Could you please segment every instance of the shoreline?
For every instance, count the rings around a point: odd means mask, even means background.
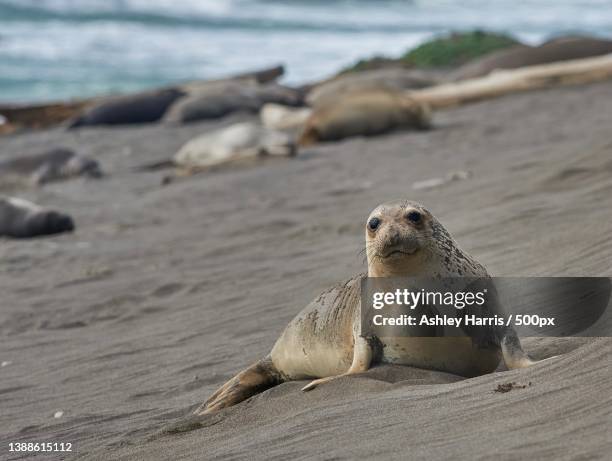
[[[0,99],[0,108],[34,108],[47,106],[81,104],[86,102],[99,100],[110,97],[125,96],[175,87],[184,87],[192,83],[217,81],[231,79],[238,76],[251,74],[260,70],[283,68],[288,67],[286,63],[278,62],[260,66],[253,69],[244,69],[233,74],[203,79],[194,77],[186,79],[167,81],[166,83],[143,87],[139,89],[130,91],[103,92],[94,94],[86,94],[66,98],[25,101],[13,101]],[[433,33],[411,48],[407,48],[396,56],[381,54],[360,57],[351,64],[344,65],[338,68],[330,74],[314,80],[308,79],[297,82],[284,82],[284,71],[279,77],[279,83],[295,88],[307,87],[316,85],[334,78],[346,70],[357,66],[360,62],[380,59],[384,61],[398,62],[402,56],[438,38],[450,36],[455,33],[466,34],[481,32],[488,34],[503,34],[492,30],[471,29],[464,31],[450,31],[446,33]],[[535,44],[535,42],[523,41],[508,34],[518,43]],[[542,39],[543,42],[552,37]],[[446,69],[438,69],[442,72]],[[606,38],[604,35],[599,38]],[[596,34],[591,36],[598,37]]]

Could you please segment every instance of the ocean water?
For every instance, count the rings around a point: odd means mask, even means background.
[[[138,90],[180,81],[211,78],[282,63],[286,65],[285,83],[302,83],[325,77],[360,58],[375,55],[396,56],[436,34],[479,28],[511,33],[530,43],[537,43],[549,37],[568,32],[612,36],[612,0],[283,0],[0,0],[0,101],[23,102],[45,101]]]

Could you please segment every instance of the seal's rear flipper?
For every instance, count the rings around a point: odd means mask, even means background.
[[[268,356],[244,370],[227,382],[220,388],[202,405],[195,412],[196,415],[202,415],[214,412],[239,403],[254,395],[264,391],[283,382],[281,375],[275,367],[270,357]]]
[[[155,162],[137,166],[132,168],[132,171],[140,172],[153,171],[157,171],[165,169],[173,168],[177,166],[172,159],[167,159]]]
[[[527,353],[523,350],[519,339],[515,331],[510,328],[506,332],[501,342],[501,349],[506,367],[510,370],[520,368],[526,368],[533,365],[538,362],[531,359]]]

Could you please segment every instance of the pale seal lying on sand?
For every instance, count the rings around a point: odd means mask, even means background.
[[[271,129],[292,132],[298,132],[302,130],[306,122],[312,113],[312,109],[308,107],[290,107],[272,103],[268,103],[263,106],[260,111],[260,119],[264,127]]]
[[[384,89],[399,90],[403,90],[424,88],[439,83],[439,81],[422,71],[402,68],[388,68],[372,70],[359,71],[343,74],[316,85],[309,91],[306,97],[306,103],[310,106],[316,106],[330,99],[346,93],[380,88]]]
[[[33,185],[41,185],[49,182],[56,181],[78,176],[83,176],[91,178],[99,178],[103,176],[99,163],[95,160],[86,156],[79,155],[71,150],[63,148],[55,148],[42,153],[28,156],[20,156],[0,163],[0,182],[9,183],[21,183],[26,182]]]
[[[466,64],[451,73],[451,80],[460,80],[484,76],[498,69],[511,69],[568,60],[585,58],[612,53],[612,41],[608,40],[585,37],[559,37],[535,47],[520,45],[494,52]]]
[[[438,370],[468,376],[494,372],[502,358],[509,369],[528,367],[534,363],[522,349],[518,338],[512,327],[491,327],[486,333],[484,343],[482,332],[477,333],[478,341],[473,337],[419,337],[387,338],[365,337],[361,335],[360,276],[357,276],[323,293],[292,320],[273,347],[271,353],[227,382],[196,410],[196,414],[207,414],[238,403],[253,395],[286,381],[317,378],[302,389],[307,390],[337,377],[364,372],[377,363],[390,363]],[[415,202],[399,201],[381,205],[372,211],[367,221],[365,233],[369,277],[489,277],[481,264],[461,249],[446,230],[428,210]]]
[[[299,145],[309,145],[322,141],[332,141],[354,136],[371,136],[402,129],[426,129],[430,127],[431,117],[429,109],[404,93],[390,90],[379,89],[360,92],[343,94],[336,98],[332,98],[316,107],[307,121],[299,141]]]
[[[237,112],[256,113],[265,103],[275,103],[290,106],[297,106],[302,104],[303,98],[302,94],[297,90],[272,83],[265,85],[260,85],[253,82],[232,80],[224,82],[213,82],[199,90],[194,91],[184,98],[176,102],[168,111],[164,118],[164,122],[175,123],[186,123],[201,120],[219,118]]]
[[[296,154],[295,144],[289,135],[285,133],[268,129],[252,122],[245,122],[232,125],[225,128],[204,134],[189,141],[174,155],[174,162],[180,166],[190,168],[205,168],[225,163],[255,158],[261,156],[291,156]]]
[[[0,197],[0,236],[5,236],[17,238],[27,238],[73,231],[75,227],[72,218],[65,214],[55,211],[43,208],[31,202],[22,199],[11,197]]]
[[[69,128],[100,125],[117,125],[151,123],[159,120],[173,103],[179,98],[186,94],[181,90],[172,88],[132,95],[120,96],[106,99],[85,110],[83,114],[79,115],[69,123]]]

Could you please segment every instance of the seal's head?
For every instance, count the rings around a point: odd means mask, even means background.
[[[366,250],[368,262],[368,272],[370,276],[378,277],[383,276],[399,276],[414,275],[422,273],[422,267],[432,256],[432,241],[435,236],[435,230],[438,226],[437,221],[429,211],[418,203],[407,201],[396,201],[380,205],[371,212],[366,223]]]
[[[42,161],[37,169],[31,174],[30,179],[34,185],[43,185],[51,182],[74,177],[79,176],[98,179],[104,176],[103,172],[98,162],[90,157],[78,155],[67,149],[60,148],[48,152],[41,155]]]
[[[75,155],[64,165],[62,172],[66,177],[83,175],[85,177],[97,179],[102,178],[104,175],[99,163],[94,159],[85,156]]]
[[[73,219],[69,215],[51,210],[40,210],[30,214],[24,222],[21,234],[22,237],[34,237],[44,235],[49,235],[75,231],[75,227]]]

